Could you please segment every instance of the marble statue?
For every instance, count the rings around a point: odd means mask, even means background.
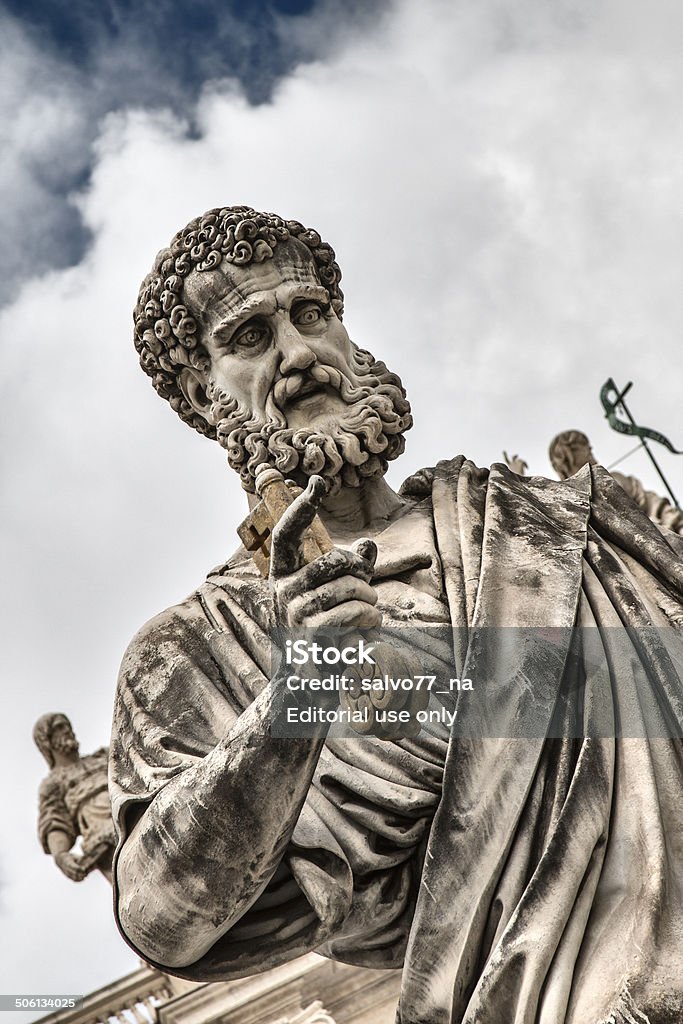
[[[258,474],[275,468],[302,489],[272,527],[267,578],[243,547],[210,573],[189,597],[144,625],[123,657],[116,699],[110,759],[111,794],[118,834],[114,879],[116,918],[127,941],[149,962],[192,981],[239,978],[315,949],[329,958],[369,967],[402,968],[400,1024],[594,1024],[683,1020],[683,766],[679,666],[666,644],[683,622],[683,544],[659,531],[600,466],[588,465],[567,481],[522,477],[501,463],[482,470],[460,455],[414,474],[396,493],[384,479],[388,463],[401,455],[412,415],[401,380],[385,364],[352,342],[343,323],[343,299],[335,254],[313,229],[242,206],[212,211],[188,224],[159,255],[141,288],[135,312],[135,348],[155,388],[185,422],[223,446],[254,511]],[[448,653],[434,654],[474,681],[474,693],[458,695],[453,730],[440,724],[398,737],[277,736],[270,727],[278,691],[271,676],[271,632],[280,626],[358,632],[411,626],[451,635]],[[618,723],[638,715],[640,695],[653,694],[670,733],[623,736]],[[303,556],[304,539],[318,518],[333,546],[310,561]],[[590,633],[608,669],[598,672],[575,637]],[[500,730],[481,723],[487,691],[494,692]],[[531,736],[515,730],[531,709],[542,727]],[[510,650],[508,626],[525,631],[527,641]],[[580,729],[564,731],[563,707]],[[338,695],[321,693],[315,699],[338,706]]]
[[[520,456],[516,454],[509,456],[507,452],[503,451],[504,460],[509,469],[513,472],[521,476],[525,476],[528,468],[528,463]]]
[[[34,726],[33,738],[51,771],[42,782],[39,791],[38,835],[44,851],[52,856],[58,868],[72,881],[81,881],[96,868],[110,881],[115,837],[108,791],[108,747],[103,747],[89,755],[80,756],[78,743],[69,720],[64,714],[50,713],[40,717]],[[80,852],[71,850],[79,837],[83,840]]]
[[[645,489],[637,477],[612,470],[612,476],[623,489],[648,516],[652,521],[678,534],[683,536],[683,512],[672,504],[665,498],[653,491]],[[549,448],[549,458],[555,471],[561,479],[567,479],[575,474],[586,464],[597,464],[589,439],[584,433],[576,430],[568,430],[557,435],[552,441]]]

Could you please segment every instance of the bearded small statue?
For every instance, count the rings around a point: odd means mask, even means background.
[[[108,747],[102,747],[90,755],[80,756],[78,743],[69,720],[63,713],[49,713],[38,718],[33,731],[34,740],[51,771],[40,785],[38,835],[45,852],[51,855],[61,871],[73,881],[81,881],[96,867],[111,882],[111,864],[115,840],[108,790],[107,775]],[[79,836],[82,842],[80,852],[72,850]]]

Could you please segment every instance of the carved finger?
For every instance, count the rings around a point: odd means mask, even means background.
[[[278,583],[278,588],[281,601],[289,601],[341,577],[351,575],[368,583],[373,576],[374,564],[355,552],[335,547],[332,551],[306,565]]]
[[[378,550],[375,542],[368,538],[361,538],[352,545],[352,550],[364,560],[370,563],[373,569],[376,561]]]
[[[305,531],[311,524],[326,493],[326,486],[321,476],[312,476],[306,488],[293,502],[273,529],[270,568],[271,577],[276,579],[294,572],[301,563],[301,544]]]
[[[317,630],[371,629],[381,626],[382,620],[382,613],[375,607],[363,601],[353,600],[336,606],[331,609],[312,616],[307,622],[308,627]]]
[[[307,592],[296,597],[291,601],[289,609],[289,620],[292,625],[308,625],[307,619],[322,611],[328,610],[336,606],[353,600],[365,602],[374,606],[377,601],[377,594],[368,583],[353,576],[347,575],[334,581]]]

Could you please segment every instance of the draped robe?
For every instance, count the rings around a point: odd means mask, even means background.
[[[410,740],[328,740],[286,851],[269,885],[240,920],[204,956],[173,972],[195,980],[231,979],[276,965],[312,949],[341,961],[374,967],[404,967],[397,1020],[403,1024],[632,1024],[683,1021],[683,748],[680,742],[683,702],[679,663],[660,637],[679,636],[683,618],[683,574],[680,539],[659,531],[600,467],[587,467],[567,482],[520,478],[501,465],[482,471],[460,457],[422,475],[430,493],[414,501],[432,533],[432,570],[441,580],[441,605],[456,631],[454,658],[459,675],[496,682],[496,720],[513,723],[531,706],[548,728],[531,737],[483,728],[477,701],[459,703],[453,736],[423,732]],[[112,732],[110,780],[120,851],[134,822],[167,782],[210,752],[268,681],[272,609],[267,589],[243,553],[210,578],[186,601],[151,621],[134,640],[123,661]],[[579,709],[584,735],[554,735],[552,699],[570,670],[583,675]],[[615,722],[634,717],[653,692],[670,736],[619,736]],[[573,626],[589,628],[602,645],[608,678],[569,653]],[[532,639],[515,658],[480,639],[496,627],[527,628]],[[424,571],[424,552],[407,552],[393,575],[404,583]],[[535,628],[557,630],[553,652],[533,640]],[[133,880],[115,875],[115,905],[122,906]],[[628,655],[610,647],[626,626],[632,639]],[[158,842],[182,843],[181,813],[177,833]]]

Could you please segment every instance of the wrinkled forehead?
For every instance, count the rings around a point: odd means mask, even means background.
[[[214,312],[220,311],[221,316],[237,313],[247,300],[257,293],[273,291],[284,285],[304,285],[320,289],[320,283],[312,256],[306,247],[294,239],[284,244],[279,244],[274,248],[273,256],[260,263],[253,263],[240,267],[224,259],[218,268],[206,271],[192,271],[187,277],[184,287],[184,299],[189,311],[201,322],[206,323]]]

